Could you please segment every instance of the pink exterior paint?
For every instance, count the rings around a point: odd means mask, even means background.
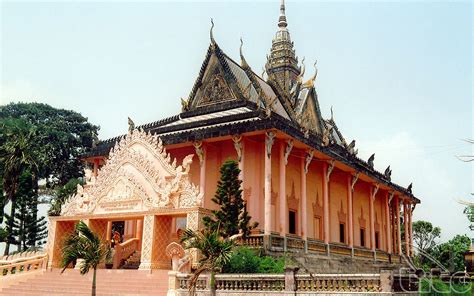
[[[353,193],[351,188],[353,176],[348,174],[347,179],[347,195],[348,215],[348,243],[349,247],[353,247],[354,243],[354,235],[353,214]]]
[[[323,235],[325,244],[328,244],[330,240],[329,213],[329,194],[328,185],[329,181],[327,177],[328,166],[326,162],[323,166],[323,181],[322,179],[323,187],[323,212],[324,218],[323,216],[324,221],[323,223],[324,231],[324,235]]]
[[[307,233],[307,219],[307,193],[306,182],[305,163],[305,157],[301,158],[301,170],[300,168],[301,174],[301,193],[302,191],[300,207],[301,217],[301,234],[300,234],[303,239],[306,239],[308,234]]]
[[[284,157],[286,144],[283,140],[279,144],[279,171],[280,175],[279,176],[280,180],[279,185],[279,209],[280,217],[279,232],[281,236],[285,236],[287,233],[287,211],[286,188],[286,166]]]

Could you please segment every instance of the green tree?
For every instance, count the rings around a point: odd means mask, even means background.
[[[222,166],[220,170],[221,176],[220,180],[218,181],[217,190],[212,200],[215,203],[220,206],[218,210],[212,210],[212,217],[207,216],[203,218],[204,225],[209,229],[214,231],[220,229],[221,234],[225,239],[241,232],[244,237],[249,235],[251,230],[257,226],[257,223],[250,225],[250,217],[247,211],[245,202],[242,197],[241,181],[239,178],[240,170],[236,161],[231,160],[227,160]]]
[[[222,267],[229,262],[234,244],[232,238],[223,238],[220,234],[219,229],[211,230],[207,229],[201,232],[197,232],[189,229],[187,229],[182,233],[181,241],[186,249],[195,249],[199,250],[201,254],[198,267],[195,271],[191,279],[191,284],[189,288],[190,295],[194,295],[197,282],[200,274],[207,271],[210,273],[210,282],[211,294],[212,296],[216,295],[215,278],[215,274],[221,271]]]
[[[9,216],[13,218],[7,222],[7,229],[8,235],[5,250],[5,254],[9,253],[11,243],[14,239],[8,229],[12,230],[14,227],[14,220],[16,207],[16,194],[19,186],[20,176],[26,170],[30,171],[34,179],[36,178],[39,166],[38,164],[39,152],[36,129],[22,119],[8,118],[0,120],[0,154],[1,172],[3,184],[3,188],[6,194],[6,198],[3,198],[3,203],[0,207],[1,211],[0,224],[3,220],[4,215],[3,210],[7,202],[11,201],[11,211]]]
[[[47,181],[47,185],[52,188],[56,185],[65,185],[71,178],[83,177],[83,164],[79,157],[86,152],[93,144],[97,139],[99,127],[89,123],[85,117],[74,111],[55,108],[49,105],[40,103],[12,103],[0,107],[0,118],[20,118],[36,128],[38,135],[35,140],[42,149],[39,163],[41,164],[38,178],[43,178]]]
[[[59,186],[55,189],[54,196],[51,202],[51,206],[48,212],[48,216],[59,216],[61,211],[61,206],[65,203],[66,199],[73,195],[77,193],[77,185],[83,185],[84,183],[82,179],[77,178],[73,178],[68,181],[65,185]]]
[[[440,262],[452,272],[460,271],[464,271],[464,253],[468,251],[470,247],[471,243],[471,239],[466,235],[456,235],[454,238],[433,248],[432,253],[433,257]]]
[[[99,236],[95,233],[82,221],[76,225],[75,230],[70,236],[66,238],[62,251],[62,273],[71,264],[79,259],[83,259],[80,268],[81,275],[84,275],[88,273],[90,269],[93,269],[92,292],[92,296],[96,295],[96,273],[98,265],[107,257],[109,250],[108,246],[100,240]]]
[[[412,223],[413,239],[414,243],[421,252],[428,253],[436,246],[436,239],[440,238],[441,230],[439,227],[434,227],[431,222],[425,221],[416,221]]]

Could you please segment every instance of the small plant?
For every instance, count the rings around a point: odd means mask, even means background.
[[[235,249],[231,256],[229,261],[223,268],[223,273],[283,273],[285,265],[285,257],[280,257],[276,258],[269,256],[261,256],[258,252],[247,247],[240,247]]]

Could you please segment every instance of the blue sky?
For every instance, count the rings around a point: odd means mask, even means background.
[[[472,4],[468,2],[379,2],[287,1],[288,26],[299,58],[306,57],[307,77],[312,75],[311,63],[317,58],[319,71],[316,86],[323,114],[327,118],[333,105],[335,119],[347,140],[356,139],[360,154],[364,159],[376,152],[375,166],[382,172],[389,163],[393,169],[392,179],[405,187],[412,181],[414,193],[423,201],[415,210],[415,219],[426,219],[441,227],[444,240],[458,233],[468,233],[467,221],[457,200],[470,198],[468,193],[473,192],[473,165],[457,161],[456,155],[473,153],[473,148],[460,139],[473,138],[472,59]],[[180,97],[187,97],[199,71],[209,43],[210,18],[214,17],[216,42],[228,54],[238,61],[239,37],[243,37],[245,57],[256,73],[260,73],[277,27],[279,1],[251,2],[81,2],[1,2],[1,77],[0,98],[2,105],[11,101],[37,101],[78,111],[92,122],[101,126],[100,137],[104,139],[126,132],[128,115],[139,125],[176,114],[180,111]]]

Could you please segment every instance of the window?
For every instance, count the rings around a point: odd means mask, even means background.
[[[339,228],[340,239],[338,240],[342,243],[346,242],[345,241],[345,225],[344,223],[340,223]]]
[[[289,233],[292,234],[296,234],[296,212],[294,211],[289,211]]]
[[[360,231],[360,245],[363,247],[365,247],[365,229],[361,228]]]
[[[379,232],[375,232],[375,247],[376,249],[380,249],[379,244]]]

